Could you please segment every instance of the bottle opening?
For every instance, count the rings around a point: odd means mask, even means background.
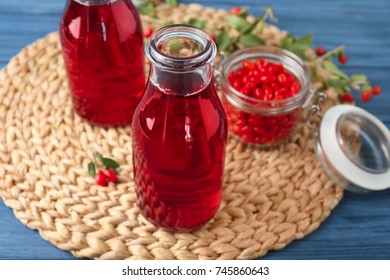
[[[161,53],[162,53],[169,57],[178,58],[190,58],[196,56],[204,50],[204,45],[197,41],[187,37],[179,37],[175,38],[170,38],[162,42],[158,47]]]
[[[215,44],[207,34],[201,29],[191,25],[179,24],[164,27],[155,32],[145,45],[145,54],[152,63],[166,70],[185,71],[191,71],[195,68],[205,65],[210,64],[216,56],[216,48]]]
[[[74,2],[76,2],[82,5],[89,6],[97,6],[110,4],[117,1],[118,0],[74,0]]]

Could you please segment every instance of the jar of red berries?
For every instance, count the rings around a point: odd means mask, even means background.
[[[243,142],[268,147],[287,141],[299,121],[301,110],[305,109],[318,115],[320,120],[318,127],[312,126],[314,134],[314,149],[318,160],[327,175],[337,184],[349,190],[363,192],[390,188],[390,131],[379,119],[363,109],[350,105],[337,105],[327,110],[323,116],[319,112],[318,103],[327,96],[310,88],[310,75],[308,69],[300,58],[289,51],[278,48],[266,46],[261,46],[239,50],[227,57],[222,62],[221,79],[222,97],[230,132],[241,138]]]
[[[260,46],[240,50],[225,58],[222,63],[221,82],[223,102],[227,117],[230,132],[241,138],[243,142],[268,147],[287,141],[299,121],[301,110],[310,95],[310,72],[301,59],[290,51],[268,46]]]

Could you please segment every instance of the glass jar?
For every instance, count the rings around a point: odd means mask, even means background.
[[[243,49],[235,52],[222,60],[221,83],[223,104],[226,111],[230,132],[240,137],[243,142],[257,145],[261,147],[270,147],[287,141],[300,119],[302,110],[307,110],[311,112],[319,112],[318,102],[325,96],[310,88],[310,72],[301,59],[289,51],[274,47],[262,46]],[[386,126],[374,116],[363,109],[350,105],[336,105],[329,109],[321,118],[320,126],[316,128],[308,124],[315,131],[315,150],[318,160],[326,174],[338,185],[355,192],[365,192],[371,190],[382,190],[390,187],[390,133]],[[279,100],[269,100],[257,99],[246,95],[235,89],[229,82],[229,74],[242,66],[245,61],[255,62],[259,59],[281,65],[285,70],[292,74],[300,84],[300,89],[295,95]]]
[[[60,36],[65,64],[68,75],[69,84],[73,99],[74,110],[83,118],[94,124],[105,126],[113,126],[130,124],[135,109],[141,97],[145,84],[143,45],[143,35],[141,23],[137,10],[130,0],[69,0],[60,24]]]
[[[336,105],[328,110],[321,119],[320,127],[315,132],[315,152],[318,160],[326,174],[336,183],[340,186],[351,191],[363,193],[362,192],[383,190],[390,187],[390,133],[387,127],[378,119],[373,115],[363,109],[350,105]]]
[[[198,229],[212,218],[218,209],[221,199],[224,162],[227,139],[227,123],[225,114],[214,85],[211,64],[216,54],[216,46],[207,34],[200,29],[189,25],[171,25],[156,31],[145,45],[145,53],[151,64],[149,79],[143,96],[135,112],[132,124],[133,164],[138,206],[145,217],[154,224],[172,231],[188,231]]]
[[[264,147],[270,147],[287,141],[299,121],[302,107],[310,94],[310,73],[302,60],[294,54],[288,51],[278,48],[266,46],[261,46],[257,47],[246,48],[235,52],[222,61],[221,82],[223,104],[227,114],[229,129],[231,133],[241,138],[243,142],[253,144]],[[300,89],[298,93],[285,99],[271,100],[266,100],[246,95],[234,88],[229,81],[229,74],[239,69],[244,63],[249,61],[254,64],[260,59],[267,63],[271,63],[283,66],[284,70],[292,74],[299,83]],[[267,73],[263,75],[276,75],[278,74]],[[274,85],[270,82],[270,88]]]

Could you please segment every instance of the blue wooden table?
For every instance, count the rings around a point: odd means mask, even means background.
[[[279,20],[278,27],[300,36],[310,32],[314,33],[314,44],[324,46],[329,49],[341,43],[346,44],[349,63],[343,68],[349,73],[365,73],[373,83],[381,85],[383,89],[382,95],[366,105],[358,101],[357,105],[366,109],[377,116],[390,128],[390,0],[333,0],[323,1],[301,0],[269,0],[255,1],[243,0],[239,1],[229,0],[188,1],[183,0],[184,3],[196,2],[206,6],[229,9],[238,4],[249,7],[249,11],[256,15],[260,14],[263,6],[270,6],[274,9]],[[295,241],[282,250],[269,253],[264,259],[390,259],[390,190],[362,195],[348,193],[331,215],[315,232],[301,240]],[[66,0],[41,0],[37,1],[25,0],[2,0],[0,4],[0,68],[5,66],[13,55],[17,54],[24,46],[57,29]],[[16,219],[10,209],[0,200],[0,259],[75,259],[69,252],[62,251],[41,238],[37,232],[29,229]]]

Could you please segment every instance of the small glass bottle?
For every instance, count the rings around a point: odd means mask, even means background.
[[[132,124],[133,154],[134,172],[138,205],[146,218],[156,225],[172,231],[188,231],[198,229],[212,218],[218,209],[221,199],[224,162],[227,139],[227,122],[225,113],[214,86],[211,63],[216,54],[216,46],[207,34],[200,29],[190,25],[170,25],[154,33],[145,46],[146,55],[151,63],[150,76],[142,99],[135,112]]]
[[[60,25],[60,36],[65,64],[67,71],[73,99],[74,110],[83,118],[94,124],[105,126],[122,125],[131,123],[133,113],[141,97],[145,84],[143,45],[143,35],[141,23],[137,10],[130,0],[69,0]]]

